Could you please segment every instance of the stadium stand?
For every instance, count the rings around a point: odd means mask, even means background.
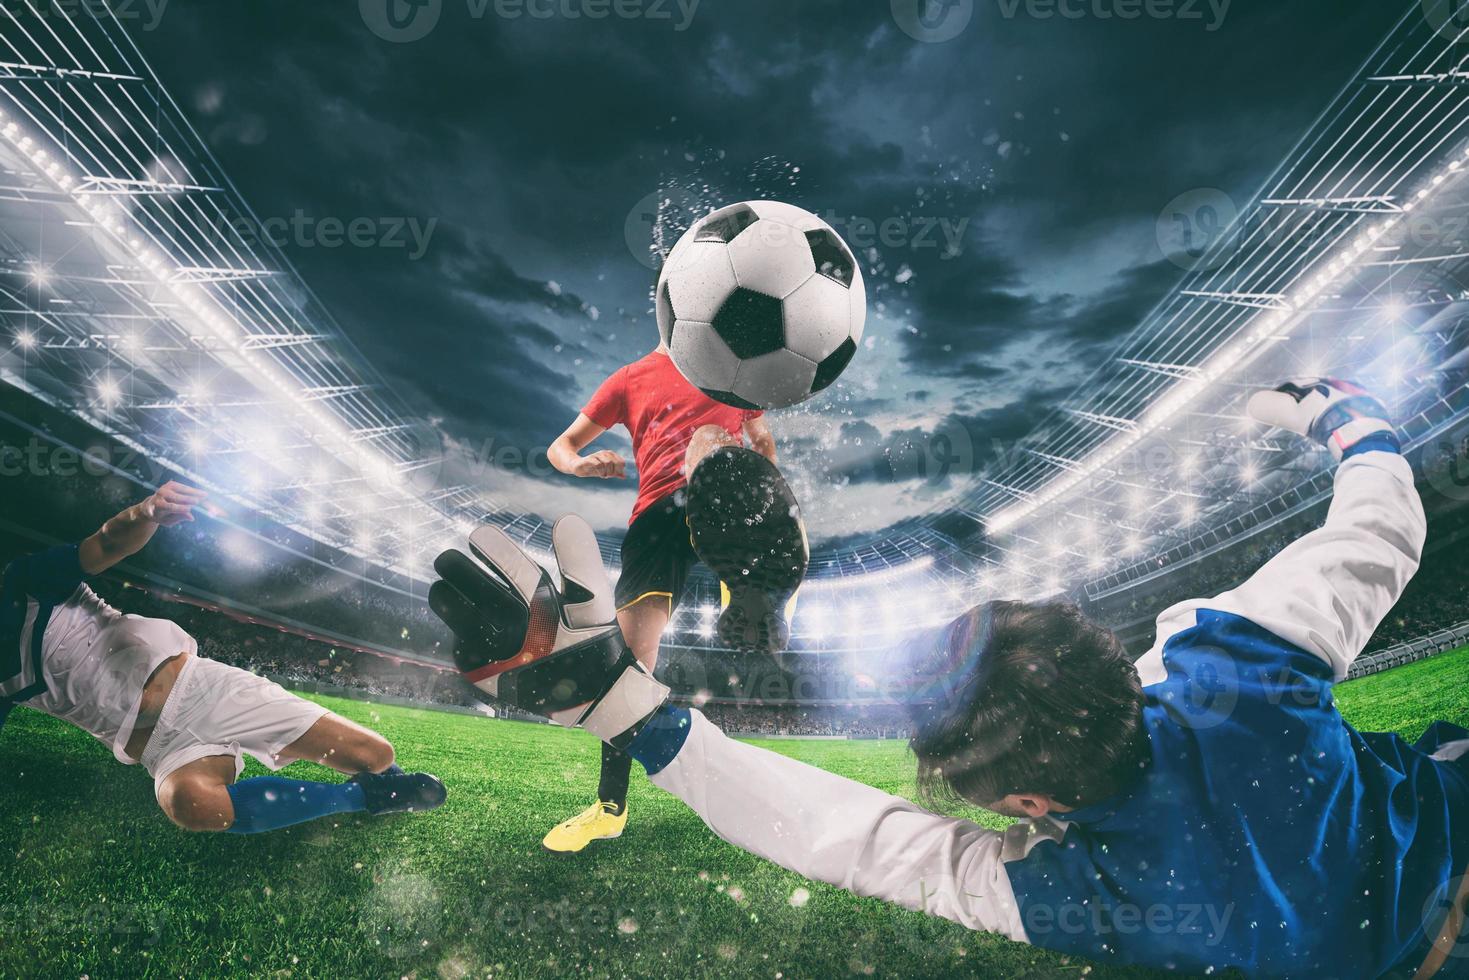
[[[324,545],[299,531],[258,518],[236,524],[229,517],[204,532],[166,536],[98,588],[125,611],[174,619],[199,640],[201,653],[305,689],[485,711],[480,697],[451,669],[448,635],[424,602],[424,585]],[[868,738],[901,737],[907,728],[902,709],[887,695],[882,657],[870,647],[853,656],[827,651],[791,654],[784,669],[769,661],[686,644],[672,635],[659,673],[683,702],[699,705],[733,731],[758,735]],[[170,473],[67,415],[45,412],[0,385],[0,444],[5,445],[6,506],[0,518],[0,560],[57,540],[77,538]],[[1089,614],[1117,630],[1129,648],[1139,653],[1151,644],[1153,618],[1174,601],[1224,591],[1239,582],[1288,542],[1321,522],[1324,501],[1237,530],[1205,553],[1121,582],[1112,576],[1106,588],[1080,588],[1075,596]],[[1379,629],[1354,675],[1382,670],[1469,643],[1469,584],[1459,572],[1456,543],[1469,534],[1469,509],[1424,485],[1432,519],[1431,552],[1417,578]],[[1469,443],[1455,446],[1453,464],[1469,460]],[[495,705],[500,717],[528,717]]]

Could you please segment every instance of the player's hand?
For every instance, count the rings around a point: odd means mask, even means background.
[[[621,479],[626,477],[626,463],[623,457],[614,451],[601,450],[579,459],[573,468],[573,475],[584,478]]]
[[[1248,413],[1256,420],[1290,430],[1327,446],[1338,461],[1353,447],[1369,438],[1398,449],[1399,441],[1387,410],[1381,402],[1354,382],[1327,378],[1298,378],[1285,383],[1272,390],[1257,392],[1248,402]]]
[[[144,519],[163,527],[171,527],[194,520],[194,508],[204,506],[207,498],[207,492],[170,480],[140,504]]]
[[[568,727],[583,727],[608,743],[624,747],[668,697],[668,688],[655,680],[633,657],[617,624],[613,595],[591,527],[581,517],[567,516],[556,522],[551,540],[560,576],[554,579],[498,528],[483,525],[469,536],[470,556],[452,549],[439,555],[434,564],[441,578],[428,593],[432,610],[456,633],[455,661],[467,679],[484,693]]]

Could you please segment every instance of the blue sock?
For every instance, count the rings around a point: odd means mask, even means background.
[[[292,826],[336,813],[358,812],[365,809],[365,799],[362,787],[354,783],[332,784],[268,776],[248,779],[228,787],[236,818],[227,832],[237,834],[257,834]]]

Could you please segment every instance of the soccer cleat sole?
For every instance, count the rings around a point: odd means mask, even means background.
[[[810,555],[796,497],[777,468],[764,457],[745,448],[725,447],[713,452],[696,467],[689,484],[686,507],[693,546],[699,557],[720,579],[730,591],[730,603],[717,624],[721,641],[737,651],[776,654],[785,648],[790,632],[784,616],[785,607],[804,579]]]
[[[773,604],[770,595],[749,588],[741,593],[731,588],[731,602],[718,619],[717,633],[722,643],[737,651],[775,654],[784,650],[789,640],[790,627],[777,609],[783,608],[784,603]]]

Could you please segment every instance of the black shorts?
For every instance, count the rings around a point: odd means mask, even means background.
[[[621,573],[616,586],[615,601],[619,611],[644,600],[659,599],[667,601],[670,615],[680,602],[691,570],[698,560],[692,546],[683,503],[684,491],[680,490],[657,501],[640,514],[629,528],[621,547]]]

